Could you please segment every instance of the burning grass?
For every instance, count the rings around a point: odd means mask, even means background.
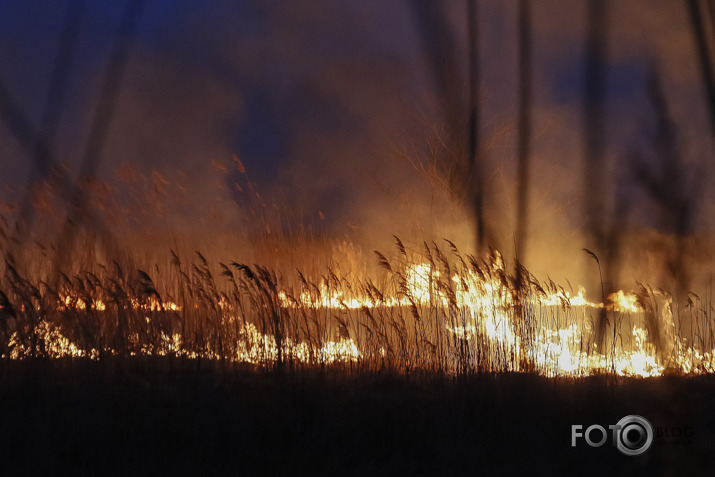
[[[419,250],[408,249],[396,236],[396,248],[390,257],[375,251],[377,266],[363,276],[337,272],[329,265],[321,272],[288,271],[235,262],[210,263],[200,252],[189,263],[172,251],[167,266],[152,265],[151,272],[131,270],[114,260],[110,265],[94,263],[85,270],[53,280],[49,267],[35,267],[32,276],[21,272],[11,257],[7,255],[0,285],[0,354],[4,359],[82,357],[101,360],[111,356],[162,356],[204,359],[266,367],[310,369],[332,365],[354,372],[385,369],[408,374],[418,370],[451,374],[483,372],[529,372],[547,376],[583,376],[606,373],[647,377],[668,373],[695,374],[715,372],[713,327],[710,306],[694,295],[684,313],[676,313],[670,295],[640,284],[636,293],[617,292],[606,297],[605,303],[591,302],[583,289],[567,289],[550,281],[540,281],[520,265],[510,273],[498,251],[481,258],[462,253],[448,240],[444,250],[435,243],[424,243]],[[596,342],[593,322],[605,313],[608,325],[605,342]],[[686,337],[682,325],[687,317],[690,333]]]

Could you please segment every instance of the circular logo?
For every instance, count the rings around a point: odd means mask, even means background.
[[[617,429],[616,444],[618,449],[625,455],[634,456],[642,454],[651,446],[653,439],[653,430],[652,426],[648,420],[641,416],[635,415],[627,415],[617,422]]]

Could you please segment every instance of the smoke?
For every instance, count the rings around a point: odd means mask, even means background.
[[[394,233],[417,248],[423,239],[452,238],[465,251],[473,247],[472,217],[461,192],[452,189],[435,164],[448,128],[422,49],[424,42],[409,2],[289,2],[279,7],[269,2],[147,2],[107,141],[101,154],[98,180],[109,183],[115,206],[133,216],[132,227],[146,226],[175,241],[178,237],[193,245],[192,236],[221,239],[230,254],[232,236],[249,243],[299,234],[356,242],[368,248],[389,248]],[[606,138],[603,195],[609,219],[622,212],[623,261],[619,280],[629,284],[634,275],[646,281],[661,274],[662,255],[674,238],[655,219],[653,199],[639,184],[630,162],[636,152],[653,168],[653,110],[646,90],[649,72],[657,69],[676,126],[683,164],[699,163],[712,149],[686,11],[677,3],[611,2],[607,48]],[[529,231],[524,263],[538,275],[588,284],[595,276],[581,249],[592,246],[584,229],[582,169],[581,92],[586,11],[580,3],[551,1],[533,5],[533,114]],[[480,134],[485,145],[485,216],[496,232],[495,243],[508,256],[513,255],[516,206],[516,93],[517,77],[516,3],[480,2]],[[46,2],[44,8],[8,1],[0,3],[0,75],[33,122],[39,121],[65,2]],[[73,175],[91,124],[104,69],[121,14],[121,6],[88,2],[54,156],[65,163]],[[1,197],[11,204],[21,198],[31,159],[5,126],[0,126],[0,181],[8,184]],[[705,237],[712,227],[712,188],[702,187],[692,236]],[[461,4],[450,2],[446,17],[457,41],[455,57],[466,59],[466,28]],[[702,258],[711,256],[705,240],[696,238]],[[711,165],[705,164],[699,174],[708,179]]]

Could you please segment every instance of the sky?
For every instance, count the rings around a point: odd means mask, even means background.
[[[304,226],[322,234],[383,246],[394,233],[417,245],[424,238],[450,237],[468,249],[473,243],[471,216],[441,178],[430,173],[433,149],[444,140],[444,117],[411,1],[228,1],[147,0],[142,10],[95,174],[113,192],[126,210],[156,201],[156,214],[143,213],[135,222],[159,221],[175,234],[191,234],[193,223],[213,228],[220,222],[238,228],[256,206],[289,230]],[[685,187],[697,196],[696,231],[709,231],[713,226],[710,161],[713,147],[687,14],[681,2],[630,0],[610,3],[607,49],[606,167],[605,197],[623,197],[613,208],[628,206],[628,224],[640,238],[672,233],[660,223],[657,206],[633,173],[633,157],[659,172],[654,111],[646,88],[653,71],[658,71],[676,128]],[[547,0],[533,4],[533,132],[528,263],[541,273],[567,274],[587,242],[582,214],[582,120],[583,56],[587,14],[586,2]],[[75,6],[76,40],[51,151],[76,176],[101,96],[102,82],[127,1],[1,0],[0,5],[0,79],[35,128],[40,129],[47,105],[58,97],[48,94],[59,42],[70,6]],[[488,217],[499,231],[499,246],[511,252],[515,217],[517,89],[516,2],[484,1],[479,3],[480,79],[480,134],[488,146],[485,158]],[[0,179],[2,198],[13,204],[31,173],[32,158],[0,119]],[[444,2],[457,57],[466,60],[465,2]],[[464,87],[466,62],[454,81]],[[260,198],[247,191],[249,179]]]

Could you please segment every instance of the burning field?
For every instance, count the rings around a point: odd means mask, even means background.
[[[435,243],[424,243],[421,251],[408,250],[398,237],[392,259],[376,251],[372,276],[339,276],[329,267],[312,277],[295,268],[291,273],[235,262],[211,264],[198,252],[186,262],[170,251],[170,266],[162,270],[157,264],[144,268],[155,271],[154,278],[141,269],[126,270],[116,261],[68,276],[62,272],[54,288],[49,276],[24,277],[8,259],[4,267],[0,345],[3,359],[54,358],[83,358],[98,360],[108,356],[161,356],[304,369],[334,365],[351,372],[386,370],[402,373],[425,371],[452,375],[485,372],[528,372],[550,377],[608,374],[643,377],[705,374],[715,372],[713,324],[710,304],[694,294],[682,315],[674,314],[671,295],[641,284],[636,292],[614,292],[600,302],[590,302],[583,287],[565,289],[551,281],[542,283],[521,266],[511,273],[496,250],[481,260],[469,254],[462,255],[453,243],[445,240],[444,251]],[[607,324],[601,341],[597,333],[599,319]],[[689,333],[682,332],[685,318]]]
[[[617,291],[600,302],[589,301],[585,291],[538,280],[522,267],[510,271],[496,250],[481,260],[460,252],[452,242],[426,244],[414,249],[396,237],[393,253],[374,252],[373,264],[363,276],[337,274],[331,266],[316,275],[232,262],[211,263],[198,251],[184,260],[171,250],[166,264],[131,270],[115,261],[67,275],[61,272],[53,287],[50,267],[36,267],[44,273],[27,277],[7,258],[2,279],[0,397],[4,411],[2,442],[7,469],[18,472],[93,472],[98,469],[123,474],[151,468],[162,474],[245,474],[368,475],[377,474],[455,475],[568,472],[594,476],[614,470],[662,475],[713,468],[708,456],[715,436],[710,401],[714,389],[711,306],[694,295],[687,309],[689,334],[683,333],[682,318],[668,293],[642,285],[634,292]],[[570,446],[574,425],[607,424],[632,413],[646,415],[653,427],[649,451],[635,458],[622,455],[613,447]],[[596,331],[599,318],[607,323],[601,342]]]
[[[246,0],[232,2],[36,0],[42,7],[0,0],[0,473],[10,475],[633,475],[712,474],[715,469],[715,322],[712,279],[715,268],[715,74],[715,10],[704,2],[513,1],[273,2]]]

